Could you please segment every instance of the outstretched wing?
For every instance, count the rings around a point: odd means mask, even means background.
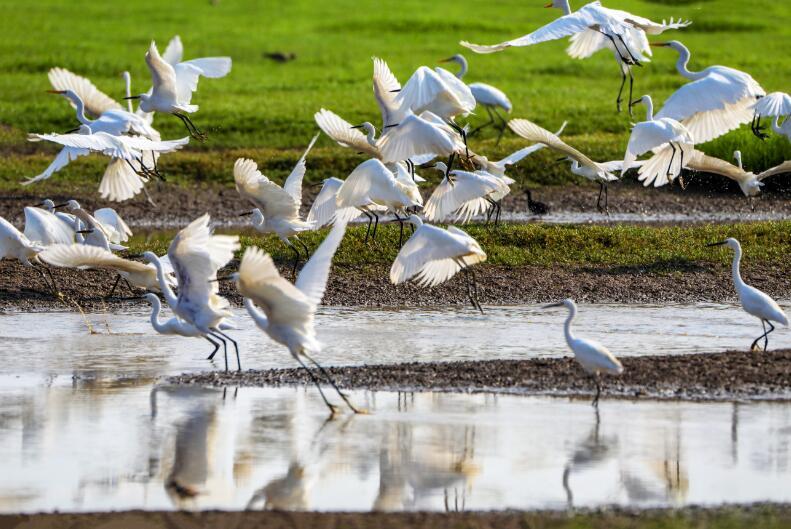
[[[96,151],[111,157],[124,158],[129,158],[131,155],[121,142],[117,140],[118,137],[111,136],[105,133],[100,132],[95,134],[29,134],[28,139],[31,141],[37,141],[42,140],[57,143],[66,147]]]
[[[401,86],[385,61],[373,56],[374,69],[373,74],[373,92],[379,106],[382,118],[382,127],[393,124],[394,118],[391,112],[399,105],[395,102],[396,94],[401,90]]]
[[[170,99],[178,101],[177,82],[176,74],[173,66],[161,57],[153,40],[145,57],[146,62],[152,77],[152,82],[154,89],[154,94],[170,100]]]
[[[183,57],[183,44],[179,35],[175,35],[169,42],[162,56],[163,60],[174,66],[182,61]]]
[[[335,221],[335,220],[348,222],[354,220],[363,213],[355,208],[346,208],[338,209],[336,205],[337,192],[343,184],[342,180],[333,177],[324,181],[322,188],[313,203],[306,219],[306,223],[313,224],[317,229]]]
[[[234,164],[234,177],[237,190],[243,198],[245,198],[262,210],[264,217],[283,217],[290,218],[299,217],[299,202],[295,201],[293,197],[282,188],[270,180],[259,171],[255,162],[249,159],[239,158]]]
[[[63,221],[53,214],[40,208],[30,207],[24,207],[25,220],[24,235],[31,241],[38,242],[44,245],[61,244],[70,244],[74,242],[75,232]]]
[[[113,109],[122,109],[121,105],[116,101],[98,89],[91,81],[84,77],[75,74],[66,69],[56,67],[49,70],[48,77],[53,89],[59,91],[70,90],[76,93],[84,103],[86,112],[95,117],[100,116],[103,112]],[[74,103],[70,101],[70,103],[74,108]]]
[[[380,138],[377,144],[383,160],[387,162],[396,162],[406,160],[419,155],[431,154],[445,156],[453,152],[456,147],[453,137],[442,128],[431,123],[419,116],[414,115],[410,112],[397,127],[392,128]]]
[[[122,242],[126,242],[132,234],[132,231],[118,213],[112,208],[102,208],[95,211],[93,217],[98,220],[109,234],[109,238],[110,242],[118,244]]]
[[[322,242],[300,272],[295,285],[306,297],[312,304],[314,308],[320,304],[326,288],[332,260],[344,236],[346,228],[346,222],[340,221],[335,223],[326,238]]]
[[[132,273],[147,273],[150,269],[146,264],[121,258],[111,252],[100,247],[82,244],[55,244],[46,249],[38,256],[51,265],[60,267],[84,269],[93,268],[105,268]]]
[[[579,151],[566,144],[556,135],[530,121],[523,119],[514,119],[508,122],[508,126],[518,135],[530,141],[541,143],[576,160],[582,165],[591,168],[598,173],[602,170],[595,162]]]
[[[302,184],[306,169],[306,158],[319,136],[317,133],[313,138],[292,171],[284,182],[283,188],[292,198],[298,205],[301,205],[302,199]]]
[[[791,161],[786,161],[761,173],[756,176],[759,181],[772,176],[779,174],[787,173],[791,172]]]
[[[313,116],[316,122],[323,132],[335,141],[342,146],[351,148],[357,151],[374,157],[378,156],[378,150],[368,142],[366,137],[360,131],[331,111],[322,108]]]
[[[757,101],[754,106],[754,112],[762,116],[786,116],[791,115],[791,96],[782,92],[774,92],[768,94]]]
[[[116,158],[110,161],[104,173],[98,189],[101,197],[110,201],[119,202],[127,200],[132,198],[140,192],[144,186],[145,181],[124,159]],[[138,162],[132,162],[134,165]]]
[[[53,174],[81,156],[89,155],[91,151],[88,149],[83,148],[63,147],[50,164],[42,173],[23,182],[23,185],[27,185],[50,178]]]

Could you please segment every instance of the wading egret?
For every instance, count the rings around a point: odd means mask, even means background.
[[[391,282],[396,285],[412,279],[421,287],[434,287],[450,279],[462,270],[466,273],[468,296],[473,306],[483,313],[478,297],[478,290],[475,274],[471,267],[486,260],[486,254],[475,240],[465,232],[450,225],[447,230],[424,223],[416,215],[410,215],[407,220],[417,228],[401,249],[391,267],[390,274]]]
[[[411,211],[422,208],[422,199],[415,195],[415,189],[398,181],[393,173],[380,161],[376,159],[370,159],[357,166],[344,182],[337,192],[336,199],[336,206],[341,209],[352,207],[361,210],[370,218],[374,219],[373,231],[370,236],[375,239],[379,218],[379,214],[384,207],[387,212],[393,213],[401,225],[400,245],[403,235],[403,218]],[[371,225],[369,221],[365,239],[367,243]]]
[[[762,117],[774,117],[772,124],[772,130],[776,133],[782,135],[791,140],[791,120],[788,119],[791,114],[791,95],[781,92],[773,92],[759,99],[754,106],[754,111],[756,118],[754,126],[759,132],[763,130],[760,121]]]
[[[489,121],[479,126],[471,131],[470,135],[474,134],[486,127],[491,125],[497,127],[499,130],[498,138],[496,144],[498,144],[507,126],[507,122],[499,113],[497,109],[501,108],[507,113],[512,112],[512,104],[506,94],[494,86],[484,83],[479,82],[470,84],[468,86],[476,102],[476,106],[482,106],[487,112],[489,116]],[[460,70],[456,74],[457,78],[462,81],[468,70],[468,63],[466,58],[460,54],[456,54],[439,62],[455,62],[460,66]],[[500,120],[500,126],[495,121],[495,116]]]
[[[260,172],[253,160],[241,158],[234,163],[234,179],[238,193],[256,208],[242,215],[252,215],[252,223],[255,229],[262,233],[274,233],[295,253],[294,267],[294,275],[301,256],[300,252],[288,239],[293,236],[306,251],[306,258],[309,257],[309,250],[298,237],[299,233],[312,230],[314,225],[303,220],[300,215],[302,200],[302,183],[306,170],[306,158],[318,137],[317,133],[285,181],[282,187],[273,182]]]
[[[17,259],[23,266],[33,268],[38,272],[47,288],[55,295],[57,295],[57,287],[51,273],[48,268],[42,265],[37,256],[45,247],[36,242],[30,240],[21,232],[4,218],[0,216],[0,260],[7,259]],[[50,277],[51,285],[47,280],[44,274],[44,269]]]
[[[713,246],[724,245],[734,251],[732,266],[732,278],[743,309],[749,314],[761,320],[764,332],[761,336],[755,339],[751,346],[751,351],[756,349],[760,340],[764,340],[763,350],[766,351],[768,346],[768,336],[775,328],[772,322],[776,322],[788,327],[788,318],[776,301],[763,292],[745,283],[740,275],[740,262],[742,255],[741,244],[735,238],[729,238],[725,240],[706,245]],[[766,329],[767,324],[770,330]]]
[[[438,161],[433,167],[446,175],[426,202],[423,213],[428,222],[442,222],[449,216],[455,214],[455,222],[467,223],[474,216],[484,213],[491,208],[497,209],[496,197],[502,198],[509,191],[508,184],[514,181],[510,179],[505,180],[483,172],[472,173],[467,171],[455,170],[448,172],[444,163]]]
[[[651,150],[658,153],[654,155],[652,164],[645,163],[639,170],[640,178],[646,186],[651,182],[655,182],[655,187],[665,180],[671,181],[680,175],[685,165],[685,156],[687,162],[696,140],[694,135],[681,122],[669,117],[653,116],[653,104],[650,96],[645,95],[634,104],[643,103],[646,108],[646,120],[634,125],[628,142],[622,168],[624,172],[633,167],[637,157]]]
[[[255,247],[250,247],[245,251],[238,272],[232,275],[239,292],[244,298],[244,305],[255,323],[274,341],[286,346],[293,357],[307,372],[318,389],[321,396],[333,415],[337,412],[337,407],[328,401],[321,388],[319,380],[304,362],[303,358],[314,364],[353,412],[360,413],[340,390],[327,372],[312,356],[321,352],[321,345],[316,337],[314,323],[315,312],[324,295],[333,257],[344,236],[347,225],[343,222],[336,222],[325,239],[319,246],[300,273],[294,284],[281,277],[270,255]]]
[[[121,279],[125,281],[130,291],[134,294],[133,287],[156,291],[160,291],[156,269],[151,265],[122,258],[100,247],[76,244],[56,244],[48,247],[39,254],[39,258],[50,265],[63,268],[74,268],[82,270],[91,269],[103,269],[112,271],[118,274],[116,281],[106,297],[111,297]],[[169,285],[175,286],[175,280],[171,273],[167,273],[166,278]]]
[[[306,218],[306,222],[313,225],[315,230],[331,224],[337,220],[341,220],[347,223],[358,218],[363,212],[355,208],[347,208],[339,209],[336,204],[337,198],[337,193],[343,184],[343,180],[333,177],[323,181],[322,187],[319,193],[316,197]]]
[[[657,114],[657,118],[670,118],[680,122],[689,130],[697,143],[705,143],[753,120],[752,129],[756,135],[761,135],[754,118],[753,106],[757,99],[765,95],[763,88],[747,73],[724,66],[711,66],[701,71],[691,71],[686,68],[690,58],[690,51],[677,40],[664,43],[652,43],[651,46],[669,47],[680,53],[676,65],[677,71],[690,82],[682,86],[667,99],[662,108]]]
[[[166,278],[165,264],[152,252],[143,253],[144,259],[155,266],[160,289],[166,301],[177,317],[194,326],[207,338],[211,337],[223,343],[226,372],[228,369],[226,339],[232,342],[236,352],[238,368],[241,372],[238,344],[223,331],[221,326],[226,319],[232,317],[228,300],[220,296],[217,278],[217,271],[228,263],[233,257],[234,252],[240,248],[239,236],[214,235],[209,227],[210,217],[206,214],[193,221],[178,233],[169,246],[167,255],[175,273],[178,286],[178,296],[173,292]],[[213,358],[217,348],[208,358]],[[217,344],[209,339],[213,346]]]
[[[571,44],[566,52],[572,57],[580,59],[589,57],[598,51],[607,48],[613,51],[622,77],[617,99],[617,110],[621,110],[622,95],[627,75],[630,79],[630,104],[633,81],[631,66],[638,65],[649,60],[651,52],[646,35],[658,35],[669,29],[685,28],[690,22],[674,21],[658,23],[624,11],[605,8],[598,1],[587,4],[572,13],[568,0],[553,0],[544,7],[554,7],[563,11],[563,16],[531,33],[522,37],[489,46],[483,46],[463,41],[459,43],[477,53],[489,53],[498,52],[510,47],[522,47],[571,36]]]
[[[558,136],[526,119],[514,119],[509,121],[508,125],[516,134],[525,139],[545,145],[551,149],[561,153],[572,162],[571,169],[573,173],[599,184],[600,188],[596,206],[601,213],[608,213],[608,193],[607,184],[618,179],[612,172],[622,169],[622,163],[618,161],[601,163],[595,162],[579,151],[562,141]],[[602,206],[602,196],[604,196],[604,205]]]
[[[577,313],[577,307],[574,301],[570,299],[566,299],[560,302],[544,305],[543,309],[562,306],[568,309],[569,314],[564,324],[564,333],[567,344],[574,354],[577,361],[587,373],[593,376],[596,386],[596,392],[592,403],[594,407],[598,408],[598,403],[601,391],[601,384],[600,377],[601,373],[619,375],[624,371],[621,362],[603,345],[595,341],[578,338],[572,333],[571,325]]]

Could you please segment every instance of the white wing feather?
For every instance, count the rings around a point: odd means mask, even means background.
[[[292,171],[284,182],[283,188],[293,199],[300,206],[302,202],[302,183],[306,170],[306,158],[319,136],[317,133],[313,138]]]
[[[315,307],[321,303],[326,288],[332,260],[344,236],[346,228],[346,222],[336,222],[333,227],[300,272],[295,285]]]
[[[116,109],[122,109],[121,105],[116,101],[98,89],[91,81],[84,77],[76,75],[68,70],[56,67],[49,70],[48,74],[49,80],[54,90],[63,91],[70,90],[76,93],[84,103],[86,112],[93,116],[97,117],[107,110]],[[69,100],[71,105],[74,107],[74,103]]]

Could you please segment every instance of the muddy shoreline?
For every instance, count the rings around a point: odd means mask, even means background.
[[[629,357],[621,358],[625,372],[620,376],[605,376],[602,380],[602,397],[668,399],[707,401],[753,400],[791,400],[791,349],[765,352],[730,351],[722,353]],[[326,368],[341,388],[389,391],[491,392],[515,394],[589,397],[596,391],[592,381],[571,357],[567,358],[407,363]],[[186,374],[168,378],[168,383],[213,386],[285,386],[311,384],[308,375],[303,369],[282,369]]]

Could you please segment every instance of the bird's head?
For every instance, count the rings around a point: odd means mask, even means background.
[[[55,203],[50,199],[44,199],[43,201],[38,204],[38,206],[43,208],[47,210],[48,211],[53,211],[55,208]]]
[[[459,64],[460,64],[465,61],[465,58],[460,54],[456,54],[452,56],[439,61],[440,63],[455,62]]]
[[[743,193],[747,197],[753,197],[757,196],[762,192],[763,182],[758,181],[752,173],[749,173],[751,177],[745,181],[739,182],[740,187]]]
[[[734,150],[733,155],[734,160],[736,161],[738,166],[743,169],[742,158],[742,154],[740,150]]]
[[[680,41],[672,40],[671,41],[659,42],[651,42],[650,45],[652,47],[662,47],[671,48],[677,51],[680,51],[686,48]]]
[[[734,238],[727,238],[727,239],[717,242],[707,244],[706,246],[710,247],[723,245],[728,247],[735,251],[740,249],[740,244],[738,240]]]
[[[411,214],[407,219],[408,222],[412,223],[415,227],[419,227],[423,225],[423,221],[416,215],[415,214]]]
[[[640,104],[645,104],[647,107],[650,103],[651,105],[652,100],[650,95],[643,95],[643,96],[631,102],[632,106]]]
[[[443,173],[447,171],[447,165],[443,162],[435,162],[431,167]]]
[[[142,254],[142,258],[148,263],[152,263],[158,260],[158,258],[155,253],[154,253],[150,251],[147,251]]]
[[[156,294],[151,293],[147,293],[142,296],[142,297],[149,301],[152,305],[160,304],[159,299],[156,295]]]
[[[542,309],[546,309],[560,307],[565,307],[570,310],[576,309],[576,304],[572,299],[568,298],[561,301],[553,303],[548,304],[541,307]]]
[[[373,124],[367,121],[360,124],[352,126],[351,128],[354,129],[363,129],[369,134],[375,134],[376,130]]]
[[[53,209],[56,209],[64,207],[68,208],[70,210],[80,209],[80,207],[79,203],[75,200],[70,200],[64,203],[53,205]]]

